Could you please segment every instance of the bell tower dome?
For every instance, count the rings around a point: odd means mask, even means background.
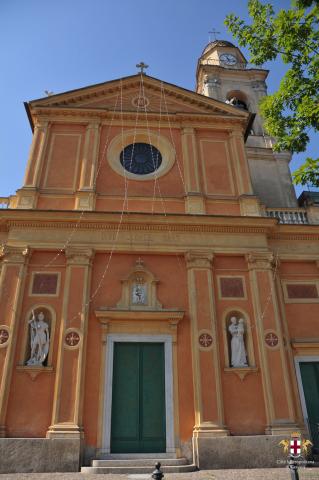
[[[263,135],[262,122],[258,114],[258,103],[261,97],[267,94],[267,89],[265,81],[268,74],[268,70],[263,69],[250,66],[240,49],[228,41],[220,40],[215,40],[207,45],[204,49],[198,61],[196,76],[196,92],[231,104],[257,114],[253,126],[253,131],[254,135]]]

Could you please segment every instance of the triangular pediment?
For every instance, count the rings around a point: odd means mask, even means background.
[[[249,116],[247,112],[241,111],[231,106],[219,101],[145,75],[138,74],[133,76],[107,82],[31,101],[28,105],[31,109],[39,107],[54,108],[68,108],[113,111],[159,113],[163,115],[170,113],[209,114],[233,116],[245,118]]]

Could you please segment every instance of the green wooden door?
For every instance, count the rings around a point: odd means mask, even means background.
[[[120,342],[114,344],[113,375],[112,405],[111,442],[111,453],[129,453],[140,452],[157,453],[166,451],[165,410],[165,381],[164,358],[164,344],[158,343],[125,343]]]
[[[319,362],[300,362],[300,368],[303,388],[305,399],[309,422],[309,426],[311,431],[312,441],[316,447],[319,447],[319,439],[318,428],[317,424],[319,424]]]

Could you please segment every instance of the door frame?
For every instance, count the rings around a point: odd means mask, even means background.
[[[104,387],[104,395],[102,437],[102,452],[106,454],[110,454],[111,446],[111,431],[112,409],[113,364],[114,343],[118,342],[151,343],[164,343],[165,381],[165,398],[166,444],[166,453],[175,453],[174,434],[174,410],[173,387],[173,359],[172,336],[168,335],[158,335],[114,334],[107,334],[107,345],[105,357],[106,367],[106,375]]]
[[[300,363],[309,362],[315,362],[319,363],[319,356],[297,356],[294,358],[297,381],[299,393],[301,404],[302,411],[304,419],[305,425],[310,436],[311,432],[309,431],[308,418],[309,420],[304,392],[303,387],[301,374]]]

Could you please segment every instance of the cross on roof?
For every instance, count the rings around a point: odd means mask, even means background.
[[[149,66],[142,61],[138,64],[136,64],[136,67],[141,69],[140,72],[142,74],[146,73],[144,71],[144,69],[145,69],[149,67]]]
[[[218,40],[217,39],[217,34],[218,34],[222,33],[213,28],[212,30],[208,32],[209,34],[209,42],[211,42],[211,35],[214,35],[214,41]]]

